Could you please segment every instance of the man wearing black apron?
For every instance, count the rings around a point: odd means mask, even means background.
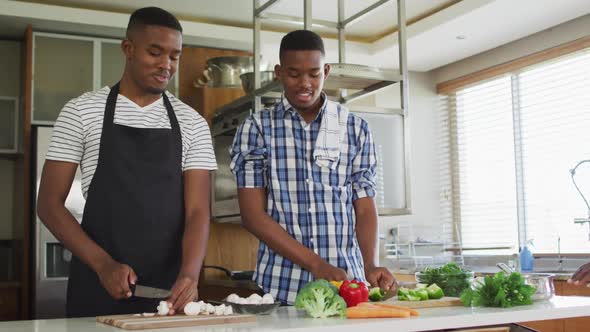
[[[150,7],[137,10],[132,14],[122,48],[126,58],[126,66],[121,81],[109,89],[104,87],[88,99],[86,94],[67,105],[58,119],[44,168],[38,198],[38,214],[46,226],[74,255],[71,263],[67,299],[67,316],[75,317],[130,313],[155,312],[159,300],[132,297],[131,285],[135,284],[172,290],[168,299],[171,314],[182,310],[185,304],[197,298],[197,283],[207,244],[209,215],[209,170],[215,167],[194,165],[187,170],[185,159],[208,159],[214,164],[209,131],[202,128],[200,134],[194,126],[205,122],[193,110],[165,92],[168,82],[175,72],[182,46],[180,23],[170,13],[158,8]],[[86,191],[86,203],[81,226],[63,206],[78,165],[61,156],[77,150],[67,151],[60,142],[76,135],[67,133],[80,127],[83,132],[81,167],[84,179],[93,167],[94,173]],[[101,96],[106,96],[100,136],[93,125],[96,121],[89,112]],[[137,116],[126,115],[129,109],[135,109],[144,119],[138,124]],[[200,144],[201,155],[193,155],[189,143],[193,149]],[[99,143],[99,148],[93,162],[93,146]],[[72,117],[78,117],[79,125],[72,125]],[[173,108],[171,97],[182,111]],[[205,141],[198,142],[196,137],[208,137]],[[186,127],[178,125],[181,118]]]

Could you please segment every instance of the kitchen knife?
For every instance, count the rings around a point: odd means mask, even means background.
[[[133,296],[147,298],[164,299],[170,296],[171,292],[168,290],[156,288],[137,284],[135,285],[130,285],[132,290]]]
[[[390,289],[386,291],[381,301],[384,301],[393,297],[398,294],[396,289],[395,291]]]

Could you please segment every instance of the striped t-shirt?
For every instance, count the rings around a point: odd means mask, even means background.
[[[46,156],[48,160],[72,162],[80,165],[82,177],[82,194],[86,197],[90,183],[97,167],[105,107],[110,88],[107,86],[97,91],[89,92],[71,100],[64,106],[55,123],[51,142]],[[207,122],[197,112],[170,93],[166,92],[178,121],[182,139],[182,170],[196,169],[215,170],[217,166],[213,149],[210,131]],[[117,100],[114,118],[115,124],[138,128],[171,128],[167,112],[162,98],[147,106],[141,107],[119,93]]]

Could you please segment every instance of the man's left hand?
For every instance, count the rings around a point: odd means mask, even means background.
[[[397,290],[397,282],[391,272],[387,268],[381,267],[365,267],[365,276],[368,282],[374,287],[378,287],[384,290]]]
[[[198,296],[198,292],[197,288],[198,282],[196,278],[180,275],[176,281],[171,290],[171,294],[167,300],[172,306],[169,312],[169,315],[173,315],[178,312],[184,309],[185,305],[192,301],[196,300]]]

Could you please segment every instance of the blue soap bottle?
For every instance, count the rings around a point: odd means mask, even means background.
[[[526,272],[532,272],[533,270],[534,257],[530,249],[529,250],[529,245],[533,246],[532,245],[532,240],[528,240],[522,248],[521,247],[520,254],[520,263],[521,271]]]

